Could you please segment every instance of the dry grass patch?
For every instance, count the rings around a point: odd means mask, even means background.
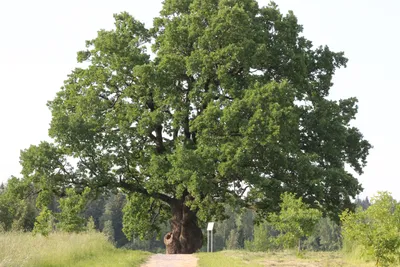
[[[361,267],[371,267],[375,265],[371,262],[367,263],[366,262],[350,260],[345,257],[339,252],[306,252],[300,257],[297,256],[295,251],[288,251],[270,252],[266,253],[241,251],[225,251],[214,253],[201,253],[197,254],[199,261],[199,267],[258,267],[262,266],[287,267]]]

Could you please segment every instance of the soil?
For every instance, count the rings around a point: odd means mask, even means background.
[[[143,265],[140,267],[196,267],[198,259],[194,256],[190,254],[158,254],[151,256],[148,262],[147,262]]]

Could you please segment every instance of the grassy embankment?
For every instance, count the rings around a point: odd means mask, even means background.
[[[22,267],[26,266],[33,267],[53,267],[74,266],[78,267],[89,266],[94,266],[98,267],[107,266],[129,266],[133,267],[138,266],[145,261],[151,254],[147,252],[118,249],[114,248],[112,244],[108,242],[102,234],[98,233],[69,234],[63,233],[56,233],[46,237],[38,235],[34,236],[29,233],[0,233],[0,267]]]
[[[355,260],[339,252],[305,252],[301,258],[297,257],[295,251],[260,253],[241,251],[221,251],[223,252],[211,253],[200,253],[195,255],[199,258],[198,267],[259,267],[263,266],[288,267],[354,267],[370,267],[375,266],[374,262],[368,262]]]

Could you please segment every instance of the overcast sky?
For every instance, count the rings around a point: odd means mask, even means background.
[[[76,65],[76,52],[85,48],[85,40],[94,38],[99,29],[113,29],[113,14],[126,11],[133,15],[150,27],[153,17],[157,16],[161,6],[161,0],[115,0],[111,1],[97,0],[61,0],[57,1],[43,0],[14,0],[12,1],[0,1],[0,166],[0,182],[6,180],[12,175],[19,176],[19,152],[33,144],[37,144],[42,140],[48,140],[47,133],[50,120],[50,113],[46,106],[47,101],[53,99],[66,77]],[[304,35],[316,45],[327,45],[334,51],[344,51],[349,60],[348,67],[337,72],[334,81],[331,97],[335,99],[356,96],[359,100],[359,113],[354,123],[374,146],[370,154],[365,172],[359,179],[365,189],[362,197],[372,195],[381,190],[391,191],[396,198],[400,200],[400,187],[396,185],[400,175],[397,168],[398,160],[397,155],[400,148],[397,117],[399,113],[399,91],[397,87],[400,83],[399,65],[400,59],[399,46],[400,2],[395,0],[340,0],[332,1],[310,0],[275,0],[282,12],[293,10],[299,21],[304,27]],[[260,5],[265,5],[270,1],[259,1]]]

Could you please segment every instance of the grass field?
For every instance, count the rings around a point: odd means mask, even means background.
[[[26,266],[33,267],[51,267],[78,266],[76,267],[93,266],[99,267],[106,266],[128,266],[133,267],[138,266],[146,260],[151,254],[147,252],[124,250],[114,248],[112,244],[108,242],[102,234],[98,233],[69,234],[61,233],[52,234],[48,237],[44,237],[39,235],[33,236],[29,233],[0,233],[0,267],[22,267]]]
[[[283,267],[353,267],[371,267],[375,266],[373,262],[367,262],[351,260],[344,256],[338,252],[305,252],[302,257],[297,257],[294,251],[267,253],[258,253],[242,251],[221,251],[223,252],[211,253],[200,253],[195,255],[199,258],[199,267],[264,267],[268,266]]]
[[[151,254],[147,252],[117,249],[100,233],[90,233],[74,234],[58,233],[52,234],[48,237],[44,237],[40,235],[34,236],[29,233],[14,233],[0,233],[0,267],[54,267],[75,266],[79,267],[92,266],[98,267],[115,266],[124,266],[137,267],[146,261]],[[356,257],[346,256],[339,252],[306,252],[299,258],[294,251],[261,253],[249,252],[241,250],[235,251],[225,251],[213,253],[198,253],[194,255],[199,258],[198,267],[265,267],[269,266],[280,267],[373,267],[375,262],[368,262],[355,260]]]

